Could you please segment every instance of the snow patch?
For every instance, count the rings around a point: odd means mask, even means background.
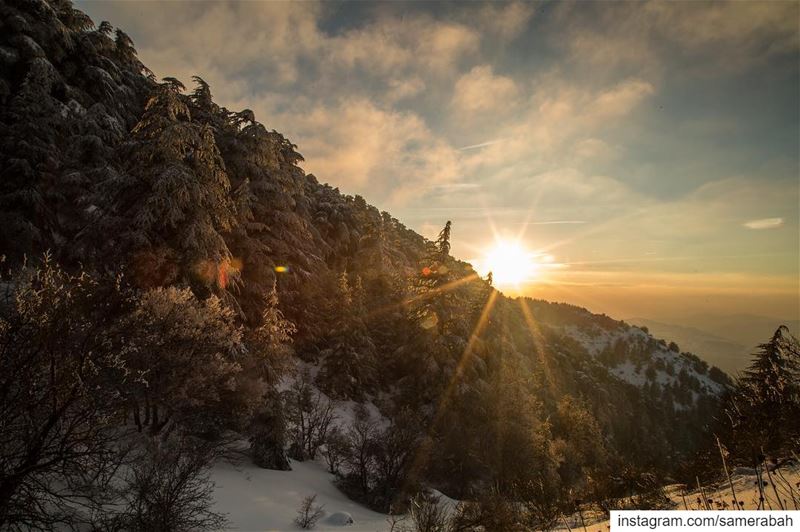
[[[281,531],[300,530],[294,522],[300,504],[306,496],[317,494],[316,504],[324,507],[326,517],[319,521],[314,529],[319,531],[340,530],[359,532],[374,532],[388,529],[387,516],[369,509],[347,498],[333,483],[335,477],[327,472],[321,464],[310,462],[299,462],[291,460],[292,471],[281,471],[262,469],[250,463],[235,466],[227,463],[218,463],[212,468],[211,477],[215,484],[214,499],[214,510],[227,514],[230,524],[230,530],[247,531]],[[349,517],[353,524],[345,523]]]

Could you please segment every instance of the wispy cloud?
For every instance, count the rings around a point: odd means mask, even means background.
[[[466,146],[458,148],[459,151],[465,151],[477,149],[497,144],[502,142],[506,139],[497,139],[485,142]]]
[[[781,227],[784,223],[783,218],[778,217],[776,218],[769,218],[753,220],[747,222],[742,225],[749,229],[758,230],[769,229]]]

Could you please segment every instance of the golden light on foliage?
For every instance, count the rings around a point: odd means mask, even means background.
[[[438,315],[435,312],[429,311],[420,322],[420,325],[423,329],[430,330],[437,326],[439,321]]]
[[[525,248],[519,241],[505,240],[498,240],[492,247],[486,250],[483,257],[478,261],[478,265],[483,274],[487,275],[491,271],[493,283],[497,286],[517,287],[536,278],[541,266],[538,256]]]
[[[215,284],[219,287],[224,289],[229,285],[231,278],[237,276],[242,268],[242,261],[237,258],[230,258],[221,262],[209,261],[200,261],[194,268],[196,275],[208,284]]]

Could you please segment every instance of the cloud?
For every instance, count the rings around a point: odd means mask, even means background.
[[[418,49],[423,62],[434,68],[451,68],[453,59],[462,55],[477,51],[480,38],[479,33],[475,30],[462,25],[443,23],[438,23],[433,31],[423,40],[422,44]]]
[[[652,95],[655,91],[654,86],[649,82],[639,79],[628,79],[605,91],[597,95],[593,104],[595,114],[600,117],[616,116],[625,115],[634,107],[640,103],[646,97]]]
[[[428,75],[443,75],[452,72],[460,58],[478,51],[480,36],[478,31],[465,25],[453,22],[437,20],[426,15],[410,15],[406,17],[385,18],[324,39],[318,52],[325,68],[348,69],[359,67],[371,75],[389,76],[401,71],[415,71],[424,72]]]
[[[600,206],[606,208],[609,204],[619,206],[632,206],[637,195],[621,182],[614,178],[609,176],[585,174],[576,169],[566,168],[553,170],[527,178],[528,197],[539,197],[539,203],[543,205],[559,205],[573,211],[586,211],[590,207],[594,208]]]
[[[468,113],[492,111],[510,107],[518,94],[518,89],[516,84],[511,78],[500,75],[495,75],[491,65],[481,65],[473,68],[466,74],[460,77],[455,84],[452,104],[457,110]]]
[[[755,230],[771,229],[776,228],[783,226],[784,222],[783,218],[778,217],[776,218],[769,218],[753,220],[747,222],[743,224],[744,227]]]
[[[273,2],[149,2],[145,4],[134,2],[87,2],[79,7],[91,8],[93,19],[107,18],[121,27],[134,38],[141,58],[159,76],[175,76],[187,83],[195,73],[204,78],[220,96],[251,96],[255,86],[261,89],[287,86],[297,82],[303,74],[300,62],[302,58],[315,56],[325,45],[326,37],[319,29],[319,23],[324,14],[322,5],[316,2],[293,4]]]
[[[580,160],[608,160],[614,158],[617,154],[617,150],[607,142],[597,138],[586,138],[577,142],[574,146],[573,152],[576,158]]]
[[[386,94],[387,99],[391,102],[395,102],[415,96],[424,90],[426,86],[425,82],[420,77],[409,77],[411,78],[397,79],[393,79],[388,82],[388,90]]]
[[[605,86],[584,86],[573,83],[556,74],[542,76],[530,87],[526,101],[518,104],[512,116],[495,117],[481,122],[480,135],[495,134],[502,140],[471,144],[463,148],[466,152],[465,166],[477,173],[501,168],[507,171],[514,165],[532,166],[539,172],[548,168],[563,168],[577,158],[605,157],[611,159],[616,151],[604,138],[612,126],[625,122],[641,103],[656,92],[654,85],[644,79],[632,78]],[[489,124],[499,124],[493,132]],[[493,175],[501,175],[496,170]]]
[[[306,160],[302,167],[319,176],[321,180],[340,186],[347,192],[364,194],[374,202],[399,205],[434,186],[449,184],[460,174],[458,152],[432,132],[417,114],[380,107],[370,100],[360,98],[344,99],[333,105],[318,104],[308,107],[283,109],[284,119],[290,126],[292,139],[299,144]]]
[[[404,220],[431,222],[428,233],[434,237],[445,219],[453,219],[470,244],[493,237],[486,220],[492,219],[499,230],[526,228],[544,244],[566,242],[557,251],[583,261],[654,251],[660,256],[714,253],[734,255],[749,247],[758,255],[777,249],[797,250],[797,151],[787,152],[771,137],[760,142],[759,133],[797,130],[787,119],[774,119],[781,109],[796,106],[796,97],[756,90],[752,78],[718,76],[755,66],[774,79],[798,48],[797,3],[558,3],[542,9],[528,2],[447,5],[446,9],[423,3],[352,9],[346,4],[254,2],[82,2],[97,21],[107,18],[133,36],[144,62],[161,75],[174,75],[186,83],[196,73],[210,83],[217,102],[231,109],[251,108],[265,125],[285,134],[306,158],[303,168],[349,194],[358,193]],[[713,267],[759,271],[789,267],[743,260]],[[784,231],[741,231],[779,226],[764,223],[765,213],[781,218]],[[758,105],[735,108],[728,97],[735,93]],[[654,120],[652,100],[675,106]],[[759,113],[766,125],[752,124],[745,107]],[[747,154],[742,154],[736,139],[748,136]],[[698,74],[720,78],[695,82]],[[767,157],[777,162],[776,169],[767,167]]]
[[[458,75],[459,62],[479,53],[482,33],[476,25],[436,18],[420,10],[401,17],[368,16],[344,30],[331,29],[326,23],[336,10],[330,6],[316,2],[291,3],[275,2],[154,2],[145,4],[118,2],[113,3],[85,2],[82,7],[91,7],[95,18],[109,18],[124,28],[135,40],[142,60],[159,76],[172,75],[186,82],[196,73],[210,83],[218,100],[227,105],[230,100],[248,100],[270,91],[289,92],[319,99],[334,99],[345,94],[375,98],[379,94],[390,103],[418,95],[435,81]]]
[[[517,37],[526,29],[534,15],[534,7],[532,3],[528,2],[512,2],[507,4],[497,3],[492,3],[484,5],[480,10],[477,18],[482,22],[482,26],[491,34],[496,38],[507,40],[511,40]]]
[[[648,2],[593,5],[564,3],[558,6],[556,18],[565,30],[551,37],[552,43],[569,51],[569,59],[577,64],[598,67],[598,74],[614,68],[636,67],[652,76],[664,71],[670,61],[675,62],[687,57],[692,59],[684,65],[696,74],[718,73],[722,70],[738,70],[777,54],[796,53],[800,46],[797,23],[800,10],[796,2]]]
[[[635,218],[626,220],[608,227],[610,233],[624,235],[628,241],[628,252],[641,246],[641,251],[657,249],[660,253],[671,254],[677,250],[680,255],[709,255],[713,253],[736,255],[773,252],[777,249],[784,253],[798,250],[797,240],[783,243],[782,231],[766,235],[737,231],[731,229],[740,224],[742,217],[752,217],[750,222],[742,224],[750,229],[767,229],[786,224],[797,230],[797,184],[789,182],[760,182],[743,177],[732,177],[703,184],[690,193],[670,201],[640,198],[636,202],[642,208]],[[795,213],[789,218],[757,219],[757,214],[763,211],[766,205],[778,211]],[[735,262],[725,266],[730,268]]]
[[[797,23],[799,12],[797,3],[785,2],[742,2],[740,3],[705,3],[689,6],[676,3],[651,3],[646,5],[645,13],[653,26],[666,35],[670,33],[675,41],[688,49],[698,49],[714,45],[720,45],[744,55],[749,59],[760,56],[798,50],[798,30]]]

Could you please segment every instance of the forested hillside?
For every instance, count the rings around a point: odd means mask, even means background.
[[[581,500],[600,500],[653,486],[653,477],[672,477],[705,440],[730,380],[723,372],[636,327],[565,304],[506,297],[450,253],[449,239],[459,226],[443,219],[439,239],[428,241],[388,214],[303,172],[298,146],[257,120],[252,111],[221,108],[203,78],[157,80],[138,59],[131,39],[107,22],[96,24],[65,0],[5,0],[0,6],[0,249],[3,258],[1,402],[0,523],[40,523],[85,519],[48,488],[54,478],[85,496],[87,470],[110,476],[106,461],[126,430],[154,467],[186,467],[186,449],[215,449],[233,433],[252,440],[252,459],[267,468],[288,467],[284,452],[301,461],[325,456],[347,494],[381,511],[402,507],[423,485],[459,498],[498,497],[530,501],[539,520]],[[357,408],[351,423],[334,429],[326,413],[328,399],[353,401],[371,408]],[[140,505],[114,522],[130,529],[155,529],[156,509]],[[154,479],[128,478],[132,490]],[[218,525],[213,516],[188,528]],[[92,450],[59,456],[62,448]],[[37,500],[56,501],[43,510]]]

